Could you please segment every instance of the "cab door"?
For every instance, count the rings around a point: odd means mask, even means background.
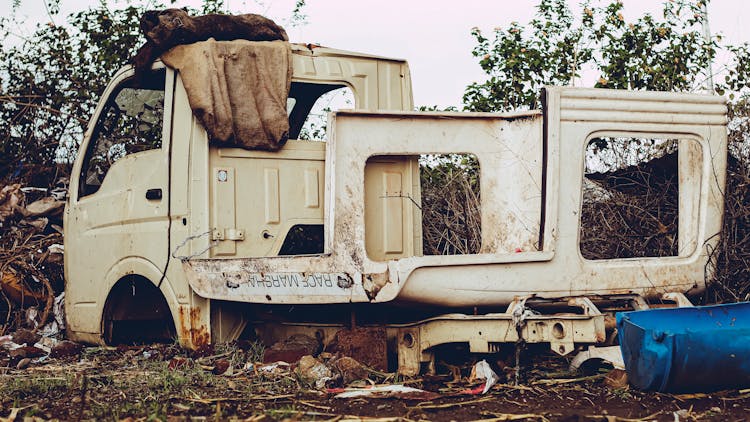
[[[95,123],[89,127],[73,169],[69,201],[65,217],[66,242],[65,271],[69,329],[75,332],[100,333],[103,302],[112,285],[124,275],[133,273],[143,275],[143,269],[157,274],[163,271],[168,258],[169,202],[169,139],[171,116],[171,102],[174,74],[171,70],[162,67],[136,81],[131,70],[120,73],[108,87],[97,110]]]

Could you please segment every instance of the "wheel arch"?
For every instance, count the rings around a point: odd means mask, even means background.
[[[123,294],[129,289],[136,288],[135,295],[143,294],[142,298],[147,299],[146,306],[153,305],[158,306],[156,310],[143,309],[144,313],[140,315],[131,315],[130,321],[137,321],[146,316],[149,311],[152,316],[161,314],[163,319],[169,322],[173,334],[177,335],[176,328],[179,322],[180,304],[169,280],[155,264],[141,257],[128,257],[121,260],[111,268],[105,277],[104,284],[107,288],[101,289],[97,301],[97,314],[99,319],[97,325],[102,341],[109,343],[113,340],[107,318],[112,318],[112,312],[120,312],[119,316],[132,310],[137,304],[127,301]],[[112,309],[123,306],[126,308],[120,309]]]

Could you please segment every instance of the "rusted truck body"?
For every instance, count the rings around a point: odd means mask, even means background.
[[[171,334],[189,348],[255,334],[269,343],[295,333],[309,333],[325,343],[343,326],[385,327],[401,373],[413,374],[432,363],[434,347],[444,344],[465,344],[471,352],[489,353],[509,342],[549,343],[555,352],[568,355],[577,345],[602,344],[607,340],[606,304],[625,302],[637,307],[666,296],[684,303],[684,295],[703,291],[711,252],[720,233],[726,160],[726,107],[723,98],[705,95],[546,87],[541,110],[500,113],[414,112],[409,71],[405,61],[295,44],[289,108],[291,139],[278,153],[209,146],[205,132],[191,112],[179,73],[156,62],[151,82],[137,86],[128,67],[115,75],[92,119],[73,170],[65,217],[66,245],[65,265],[68,332],[73,339],[96,343],[145,340]],[[674,251],[667,256],[588,258],[581,253],[581,216],[588,144],[621,139],[652,139],[669,141],[676,160],[678,191]],[[420,160],[426,154],[474,156],[477,160],[481,202],[481,246],[476,253],[457,255],[423,255]],[[347,86],[354,96],[354,109],[330,113],[326,141],[295,140],[314,101],[324,93]],[[144,139],[137,148],[118,147],[117,130]],[[528,312],[534,302],[550,312]]]

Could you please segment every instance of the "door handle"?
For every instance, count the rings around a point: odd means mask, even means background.
[[[162,198],[162,189],[160,188],[153,188],[147,190],[145,196],[147,200],[161,200]]]

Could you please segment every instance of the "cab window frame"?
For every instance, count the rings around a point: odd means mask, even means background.
[[[347,83],[342,81],[301,81],[293,80],[291,84],[288,99],[288,116],[290,129],[289,134],[289,139],[299,140],[320,141],[326,141],[323,139],[300,139],[301,134],[310,117],[313,110],[317,102],[327,94],[342,89],[348,89],[352,97],[354,109],[358,107],[358,99],[354,87]],[[290,105],[289,99],[293,100]]]
[[[166,142],[164,130],[169,123],[167,113],[167,83],[168,73],[165,67],[152,69],[145,77],[138,81],[132,73],[118,82],[116,87],[111,91],[97,116],[96,122],[86,147],[85,154],[78,176],[78,199],[84,199],[97,193],[103,184],[112,168],[117,162],[129,156],[150,153],[163,150]],[[159,125],[158,138],[153,138],[151,143],[140,143],[136,142],[131,144],[119,143],[114,143],[108,148],[107,155],[113,147],[120,145],[122,149],[121,155],[111,161],[99,179],[99,184],[87,183],[91,169],[91,163],[97,150],[101,145],[106,122],[114,109],[118,109],[122,114],[116,118],[116,122],[109,122],[116,128],[124,113],[116,103],[118,97],[124,90],[129,88],[161,91],[162,95],[160,100],[161,104],[160,110],[153,107],[159,120],[151,126]],[[128,152],[126,146],[136,146],[141,147],[145,145],[150,147],[141,150]]]

